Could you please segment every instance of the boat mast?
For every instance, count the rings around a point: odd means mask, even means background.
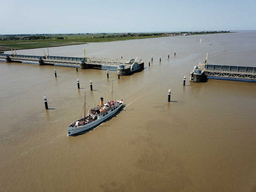
[[[113,99],[113,80],[112,83],[112,91],[111,89],[112,95],[112,101]]]
[[[84,92],[84,119],[86,116],[86,92]]]

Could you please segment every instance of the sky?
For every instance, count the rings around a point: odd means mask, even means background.
[[[140,32],[165,32],[188,31],[194,31],[249,30],[256,30],[256,0],[161,0],[95,0],[91,1],[85,0],[3,0],[0,4],[0,34],[26,34],[59,33],[113,33]]]

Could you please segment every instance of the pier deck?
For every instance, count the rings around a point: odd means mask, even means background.
[[[27,55],[7,54],[0,54],[0,58],[1,60],[5,60],[8,62],[32,62],[37,63],[40,65],[57,65],[68,66],[79,67],[82,69],[92,68],[97,67],[106,66],[117,67],[117,69],[120,65],[124,65],[127,70],[127,68],[131,69],[131,73],[136,71],[132,71],[134,64],[140,66],[140,70],[144,70],[144,64],[141,60],[137,62],[133,59],[122,59],[104,58],[100,58],[92,57],[94,58],[84,57],[74,57],[52,56],[39,56]],[[121,75],[126,75],[126,73],[122,73]]]
[[[252,77],[256,75],[256,67],[235,66],[221,65],[210,65],[208,63],[205,67],[204,72],[209,76],[223,76],[228,77],[245,78],[254,78]]]
[[[206,77],[209,79],[217,79],[230,80],[247,81],[256,82],[256,67],[242,66],[219,65],[215,65],[203,63],[200,63],[191,73],[192,78],[191,80],[198,82],[199,82]]]

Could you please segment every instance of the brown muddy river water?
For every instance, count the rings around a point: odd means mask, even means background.
[[[118,81],[116,71],[110,71],[110,79],[106,80],[106,70],[87,69],[76,72],[75,68],[54,66],[40,66],[33,64],[0,62],[0,187],[1,191],[142,191],[170,191],[203,192],[208,191],[256,192],[256,83],[215,80],[210,80],[206,83],[189,83],[189,73],[199,62],[204,60],[207,52],[209,52],[209,63],[218,64],[256,66],[256,31],[225,34],[169,37],[82,45],[53,48],[49,48],[50,55],[73,56],[82,57],[85,48],[88,57],[133,58],[143,59],[145,63],[145,70],[130,76],[123,76]],[[111,99],[111,85],[113,81],[114,99],[123,99],[126,106],[119,114],[87,133],[74,137],[67,137],[67,126],[75,120],[83,116],[84,91],[87,93],[87,108],[93,107],[99,103],[101,95],[105,101]],[[43,55],[43,49],[17,51],[18,54],[26,54]],[[43,95],[47,95],[49,110],[44,109]],[[167,103],[168,88],[172,89],[172,102]],[[184,88],[181,83],[185,74],[187,78],[187,83]],[[90,92],[89,81],[93,82],[94,91]],[[152,55],[155,63],[147,66]],[[77,79],[79,79],[81,90],[77,89]],[[58,78],[54,78],[54,69],[57,70]],[[173,56],[173,51],[177,51],[177,57]],[[159,61],[160,55],[162,59],[161,65]],[[166,59],[170,53],[170,60]]]

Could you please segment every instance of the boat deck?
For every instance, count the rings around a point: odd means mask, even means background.
[[[110,102],[105,103],[104,105],[104,109],[101,109],[101,107],[99,105],[96,107],[92,109],[90,109],[89,113],[90,114],[85,117],[75,121],[70,124],[69,127],[78,127],[83,126],[92,122],[98,119],[101,115],[103,116],[107,115],[109,111],[113,111],[114,110],[121,105],[123,104],[120,102],[108,101]]]

